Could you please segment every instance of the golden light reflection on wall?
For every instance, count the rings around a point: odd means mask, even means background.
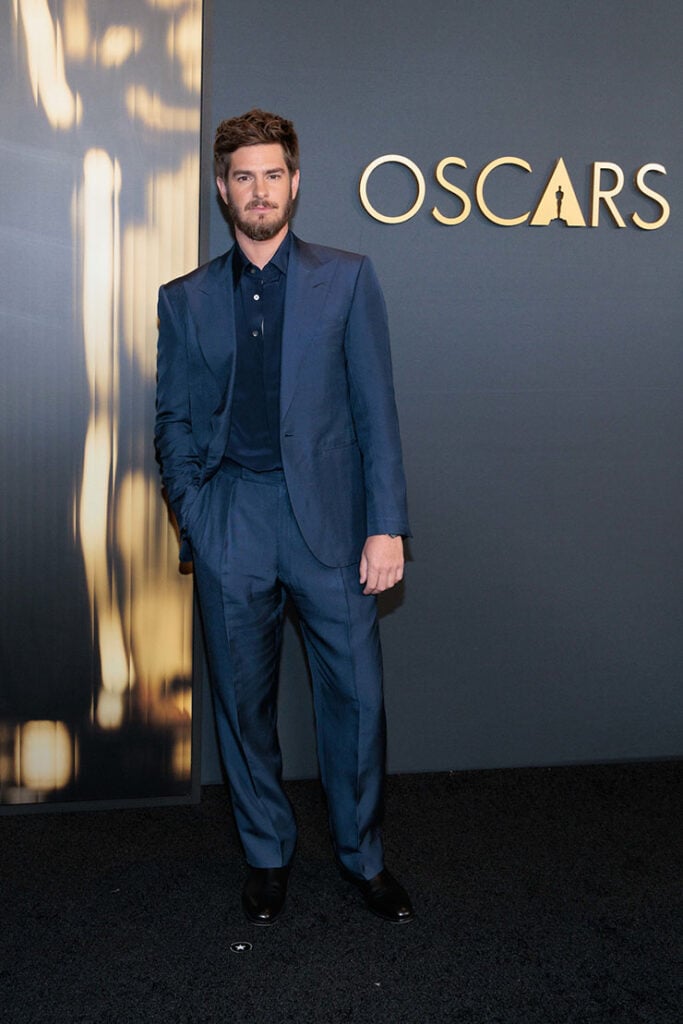
[[[117,67],[125,63],[134,52],[140,48],[141,38],[141,33],[129,26],[119,26],[111,26],[96,44],[96,53],[93,58],[103,67]]]
[[[78,523],[92,613],[97,628],[103,688],[108,692],[121,693],[134,683],[134,668],[127,654],[117,575],[109,569],[110,510],[116,485],[118,455],[120,384],[119,376],[120,228],[119,198],[121,187],[121,168],[104,150],[91,149],[84,158],[79,222],[74,226],[82,241],[82,322],[90,400],[90,414],[85,443]]]
[[[82,554],[91,618],[91,634],[82,640],[93,648],[93,683],[89,719],[81,728],[123,737],[141,725],[167,734],[173,779],[189,779],[191,762],[192,582],[177,571],[178,542],[162,499],[152,443],[156,332],[156,294],[159,284],[196,266],[198,249],[199,147],[202,0],[150,0],[140,2],[131,20],[114,0],[13,0],[18,65],[26,67],[35,106],[44,116],[47,137],[70,131],[81,171],[72,196],[62,198],[70,213],[78,269],[73,334],[81,340],[87,380],[87,424],[83,440],[81,476],[73,486],[72,538]],[[31,720],[0,736],[0,784],[12,774],[14,791],[57,791],[78,779],[79,763],[69,724]]]
[[[67,60],[82,62],[87,56],[90,43],[90,27],[88,11],[88,0],[64,0],[62,21],[63,29],[64,49]]]
[[[110,730],[117,730],[123,725],[124,717],[124,702],[122,694],[104,690],[99,695],[96,711],[96,720],[97,724],[101,729]]]
[[[15,20],[23,34],[28,58],[29,75],[35,103],[41,105],[50,124],[56,129],[66,129],[80,123],[83,111],[81,97],[70,89],[66,77],[61,23],[52,19],[47,0],[13,0]]]
[[[64,788],[72,778],[74,756],[71,736],[67,727],[63,722],[45,721],[30,721],[17,729],[17,738],[15,744],[16,776],[20,787],[41,792]]]
[[[156,332],[156,307],[149,302],[149,290],[154,281],[165,281],[178,274],[175,268],[177,252],[197,248],[198,242],[197,220],[194,208],[187,204],[177,205],[177,196],[192,194],[196,188],[199,174],[199,157],[196,152],[186,156],[177,170],[155,172],[148,177],[146,187],[146,205],[150,219],[143,225],[131,225],[126,231],[123,242],[122,264],[125,320],[123,330],[123,339],[128,353],[147,380],[154,383],[156,373],[156,352],[154,347],[149,345],[148,340]],[[168,215],[169,210],[175,211],[173,216]]]
[[[179,600],[176,589],[168,586],[168,568],[177,558],[177,542],[173,530],[153,528],[166,516],[157,481],[151,480],[141,470],[125,475],[119,488],[116,515],[118,550],[124,555],[124,564],[136,568],[127,582],[122,608],[124,621],[129,624],[130,643],[138,682],[137,699],[149,714],[162,704],[166,718],[190,717],[189,689],[172,690],[164,706],[163,701],[165,683],[174,679],[189,680],[192,671],[191,654],[191,604],[186,600]]]
[[[191,754],[192,752],[190,738],[186,730],[178,733],[176,741],[173,748],[172,760],[173,770],[176,777],[180,778],[189,777],[191,768]]]
[[[156,131],[198,131],[200,123],[200,112],[167,105],[158,92],[152,92],[143,85],[131,85],[126,92],[126,105],[129,116],[133,120],[139,120],[146,126]]]

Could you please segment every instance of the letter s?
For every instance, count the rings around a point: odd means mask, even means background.
[[[661,207],[662,212],[658,220],[651,222],[644,221],[636,212],[632,214],[631,219],[636,226],[644,230],[652,230],[662,227],[667,221],[670,214],[670,206],[666,199],[658,193],[652,190],[645,182],[645,176],[648,172],[653,171],[664,175],[668,172],[663,165],[655,163],[648,163],[637,170],[635,177],[635,185],[640,192],[652,199]]]
[[[433,217],[439,222],[445,225],[455,225],[461,223],[468,217],[471,210],[471,201],[467,194],[447,180],[444,175],[445,168],[451,165],[455,165],[466,168],[467,164],[462,158],[452,156],[443,158],[439,163],[435,171],[436,180],[446,190],[457,196],[462,204],[462,210],[457,216],[449,217],[442,214],[435,205],[431,211]]]

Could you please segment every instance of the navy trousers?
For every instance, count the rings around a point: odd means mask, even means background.
[[[276,726],[276,699],[284,601],[289,593],[299,617],[312,678],[320,772],[327,799],[330,827],[337,858],[350,872],[368,879],[384,868],[380,827],[385,749],[385,726],[382,690],[382,665],[375,597],[364,595],[358,580],[358,564],[333,569],[320,563],[310,552],[297,526],[282,471],[256,473],[226,461],[216,475],[202,488],[189,514],[188,529],[193,549],[195,575],[213,687],[220,746],[231,789],[234,814],[248,864],[254,867],[279,867],[290,863],[297,838],[294,813],[282,787],[281,755]]]

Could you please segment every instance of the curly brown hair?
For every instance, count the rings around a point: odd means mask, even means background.
[[[243,115],[222,121],[217,127],[214,145],[214,165],[216,175],[224,179],[229,170],[232,153],[239,148],[253,145],[278,143],[282,145],[286,164],[290,174],[299,169],[299,147],[297,135],[292,122],[280,116],[255,107]]]

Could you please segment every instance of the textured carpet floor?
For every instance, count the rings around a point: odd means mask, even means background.
[[[357,893],[337,876],[327,839],[324,807],[317,782],[289,784],[300,825],[300,840],[285,914],[275,927],[258,930],[244,921],[238,904],[244,869],[223,788],[208,787],[199,806],[5,817],[0,822],[0,1017],[9,1024],[110,1024],[201,1024],[309,1024],[365,1021],[394,1024],[679,1024],[683,1017],[680,980],[683,970],[681,876],[681,766],[680,762],[402,776],[387,781],[387,862],[412,893],[419,918],[407,927],[390,926],[366,913]],[[251,942],[251,951],[231,952],[231,943]]]

